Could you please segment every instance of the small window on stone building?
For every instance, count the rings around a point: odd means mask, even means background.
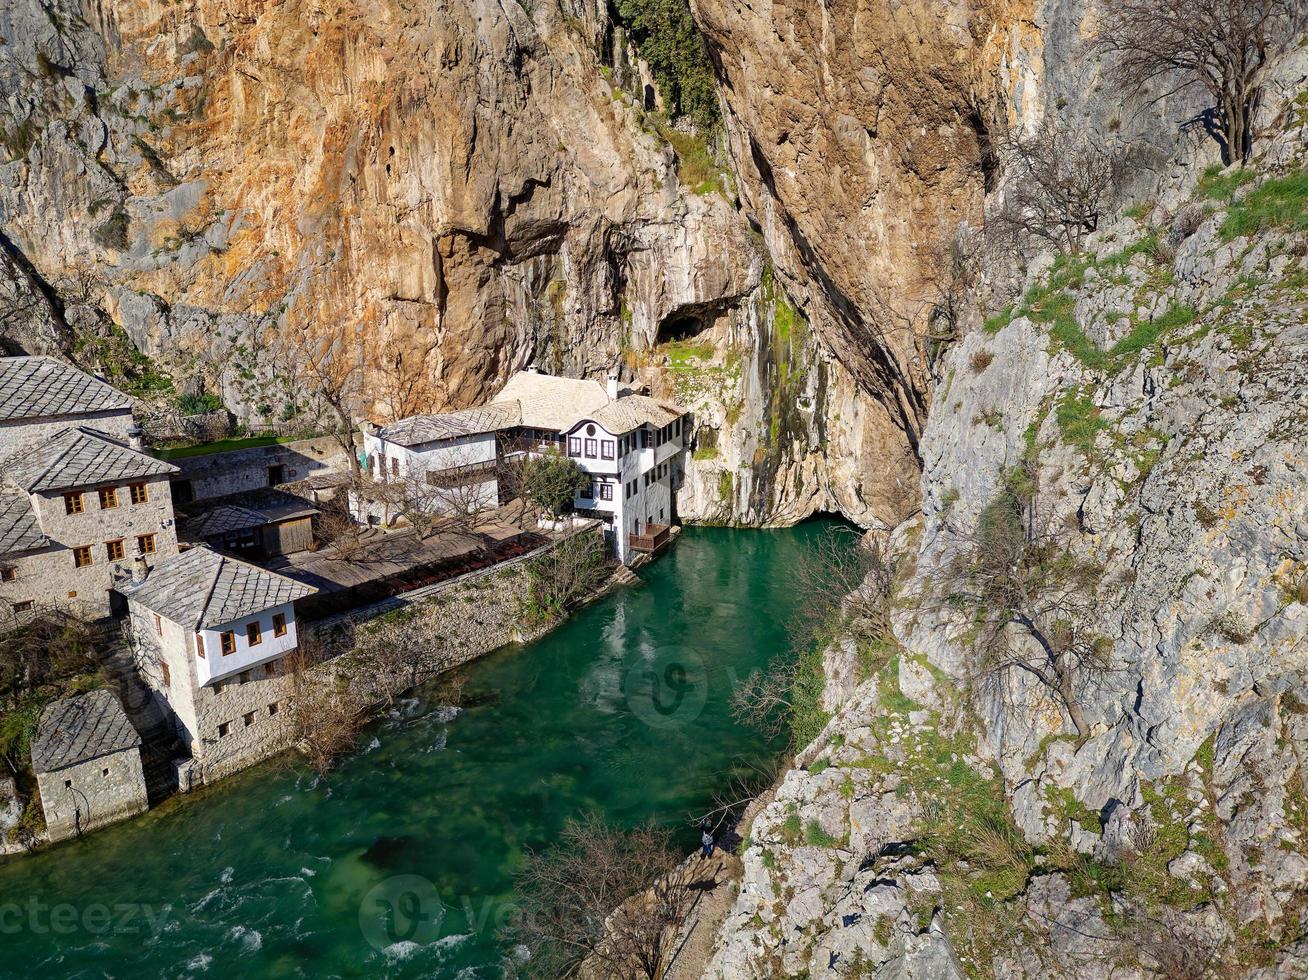
[[[140,535],[136,538],[138,553],[147,555],[156,553],[156,535],[152,533],[150,534]]]
[[[25,600],[13,604],[13,611],[16,613],[20,613],[28,611],[33,608],[33,601],[29,600]]]
[[[70,492],[63,495],[67,514],[79,514],[84,512],[84,505],[83,494],[80,492]]]
[[[285,469],[283,465],[272,465],[268,467],[268,486],[274,487],[286,482],[285,473]]]
[[[273,702],[268,705],[268,712],[271,717],[277,715],[280,709],[279,703]]]
[[[218,737],[222,738],[227,736],[229,732],[229,723],[225,722],[218,725]]]
[[[238,682],[242,684],[250,682],[252,678],[252,670],[244,670],[238,676]]]
[[[125,551],[123,539],[117,539],[105,542],[106,552],[109,561],[121,561],[125,556]]]
[[[118,506],[117,487],[102,488],[98,492],[100,510],[113,509]]]
[[[170,687],[170,673],[168,663],[161,661],[160,663],[162,683],[166,687]]]
[[[247,645],[252,646],[259,645],[262,641],[261,627],[258,621],[247,624]]]
[[[272,617],[274,637],[280,637],[286,635],[287,631],[286,619],[285,614],[279,613]]]
[[[205,657],[205,652],[202,634],[196,632],[195,637],[195,645],[197,656],[203,660]]]
[[[254,723],[255,717],[255,712],[248,712],[243,717],[243,722],[245,727],[250,727]]]
[[[91,565],[93,562],[92,550],[90,546],[81,546],[73,548],[73,554],[75,567],[79,568]]]
[[[17,569],[13,567],[0,567],[0,581],[7,582],[12,582],[17,580]]]
[[[72,779],[64,779],[64,786],[67,790],[72,788]]]
[[[149,498],[149,493],[147,484],[143,483],[134,483],[130,485],[130,496],[132,504],[143,504],[148,502]]]
[[[109,768],[102,768],[102,777],[106,779],[109,775]]]
[[[235,634],[231,631],[224,631],[221,635],[221,650],[223,655],[229,655],[235,652],[236,648]]]

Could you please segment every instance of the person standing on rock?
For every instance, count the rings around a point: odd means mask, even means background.
[[[706,859],[712,856],[714,845],[714,839],[709,821],[705,820],[701,825],[701,832],[702,856]]]

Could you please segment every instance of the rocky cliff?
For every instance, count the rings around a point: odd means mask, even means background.
[[[722,928],[706,976],[1304,977],[1308,972],[1308,713],[1302,694],[1308,675],[1308,500],[1303,447],[1308,326],[1308,65],[1301,50],[1278,67],[1260,115],[1254,164],[1223,170],[1214,147],[1180,138],[1163,166],[1132,174],[1138,195],[1074,254],[1038,256],[1014,296],[949,351],[921,443],[923,515],[897,529],[893,635],[869,636],[854,623],[826,652],[825,706],[834,716],[749,821],[738,900]],[[1009,526],[1038,550],[1005,550]]]

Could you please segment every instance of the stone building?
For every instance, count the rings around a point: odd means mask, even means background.
[[[50,839],[56,842],[140,813],[149,807],[140,751],[141,740],[116,697],[108,691],[100,690],[53,702],[42,711],[30,750]]]
[[[151,563],[177,554],[176,529],[168,481],[175,468],[108,432],[80,425],[66,426],[35,442],[21,444],[0,465],[0,600],[19,613],[40,603],[61,602],[96,618],[110,614],[110,589],[138,555]]]
[[[684,409],[623,388],[613,378],[605,386],[594,380],[563,378],[528,370],[513,375],[493,404],[440,415],[413,416],[382,427],[364,426],[365,466],[374,481],[416,480],[439,488],[432,498],[439,506],[443,487],[458,510],[471,500],[465,490],[471,480],[485,506],[493,506],[505,495],[498,482],[504,466],[512,457],[558,450],[574,460],[592,479],[573,502],[578,511],[604,522],[606,541],[620,561],[629,562],[637,553],[655,551],[668,540],[671,523],[676,519],[676,495],[684,480],[690,420]]]
[[[46,356],[0,357],[0,459],[7,457],[18,447],[40,441],[71,425],[84,425],[126,441],[134,427],[131,398],[107,384],[65,363]]]
[[[177,459],[178,473],[173,479],[175,500],[180,504],[209,499],[323,477],[345,478],[351,470],[351,460],[334,437],[323,437],[189,456]]]
[[[184,552],[118,587],[127,600],[131,639],[144,680],[172,719],[192,758],[178,777],[181,789],[227,775],[283,748],[288,739],[286,707],[290,686],[286,658],[297,649],[299,641],[294,602],[317,591],[312,587],[201,546]]]

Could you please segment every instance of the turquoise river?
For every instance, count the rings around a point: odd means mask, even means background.
[[[124,824],[45,852],[0,863],[0,977],[407,977],[492,978],[515,972],[500,930],[513,908],[512,875],[524,848],[548,845],[568,817],[593,809],[627,825],[653,818],[677,829],[689,852],[697,837],[687,823],[732,773],[762,764],[779,749],[733,721],[727,701],[739,678],[789,649],[787,627],[795,609],[789,570],[825,525],[814,521],[786,531],[687,529],[669,553],[641,571],[642,584],[608,596],[535,644],[503,650],[466,668],[460,711],[421,690],[365,732],[358,751],[324,780],[292,761],[277,760]]]

